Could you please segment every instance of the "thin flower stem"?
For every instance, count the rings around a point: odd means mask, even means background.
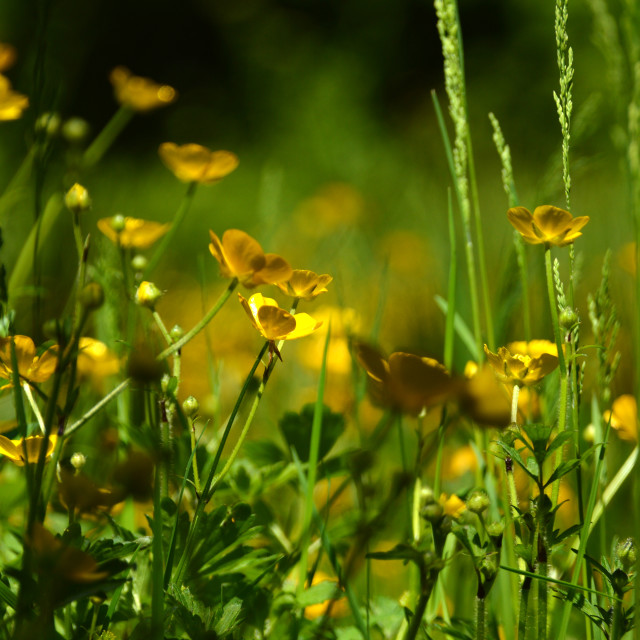
[[[512,396],[511,415],[511,425],[517,425],[518,405],[519,394],[520,388],[518,384],[515,384],[513,390]]]
[[[158,361],[164,359],[179,350],[205,328],[222,307],[238,284],[238,278],[233,278],[229,285],[206,315],[188,332],[180,339],[160,353],[157,357]]]
[[[29,403],[33,411],[37,421],[43,434],[45,433],[45,426],[43,418],[39,409],[31,392],[30,384],[27,381],[22,382],[22,387]]]
[[[191,447],[193,459],[192,462],[195,489],[197,494],[200,495],[201,494],[201,490],[199,474],[197,462],[197,458],[195,453],[197,444],[196,442],[195,429],[195,422],[190,415],[188,418],[190,428],[191,442]]]
[[[143,272],[142,280],[147,280],[157,266],[167,249],[173,241],[192,203],[198,184],[197,182],[191,182],[177,210],[172,222],[169,230],[161,240]]]
[[[328,328],[323,351],[322,361],[318,383],[318,390],[313,417],[309,452],[307,481],[303,519],[298,586],[297,591],[299,597],[305,589],[307,573],[308,555],[311,531],[311,525],[314,505],[313,498],[313,492],[316,484],[317,470],[322,429],[322,425],[324,392],[326,379],[327,354],[331,338],[331,322]]]
[[[238,412],[255,373],[264,355],[267,351],[269,343],[265,342],[256,359],[246,379],[227,422],[226,426],[215,456],[213,463],[199,499],[197,503],[194,515],[176,571],[175,582],[180,584],[196,538],[204,508],[208,501],[211,488],[225,444]]]
[[[121,106],[114,114],[111,119],[86,150],[83,156],[82,165],[86,168],[94,166],[103,156],[132,118],[135,112],[127,107]]]
[[[85,424],[112,400],[129,387],[131,380],[127,378],[111,391],[72,425],[66,429],[63,435],[64,439],[68,438]]]
[[[455,336],[455,324],[457,268],[457,251],[455,233],[455,227],[451,189],[448,189],[448,212],[449,246],[450,250],[449,261],[448,288],[448,293],[443,362],[447,370],[451,371],[453,363]]]
[[[172,340],[167,330],[165,325],[160,316],[154,308],[152,311],[152,315],[157,325],[158,326],[163,337],[168,346],[172,346]]]
[[[486,636],[486,599],[484,598],[476,597],[476,634],[475,636],[476,640],[485,640]]]

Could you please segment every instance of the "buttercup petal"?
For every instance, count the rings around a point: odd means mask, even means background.
[[[266,259],[263,251],[259,243],[254,239],[243,231],[235,229],[229,229],[223,234],[222,243],[226,260],[230,270],[241,282],[250,281],[254,273],[264,267],[266,263]]]
[[[542,231],[546,239],[550,240],[565,233],[569,229],[573,219],[571,214],[567,211],[551,205],[544,205],[538,207],[534,210],[533,217],[534,224]]]
[[[321,321],[317,321],[309,315],[305,313],[297,313],[294,317],[296,325],[294,330],[285,337],[289,340],[304,337],[312,333],[322,326],[323,322]]]
[[[378,381],[384,381],[388,379],[389,375],[389,365],[380,352],[370,346],[360,342],[354,344],[356,358],[361,365],[370,377]]]
[[[533,230],[533,217],[529,210],[521,206],[511,208],[507,212],[507,217],[516,230],[521,233],[524,239],[529,242],[535,244],[541,242],[535,234]]]
[[[292,270],[288,262],[280,256],[275,254],[264,254],[265,262],[263,267],[255,273],[250,284],[245,282],[245,286],[256,286],[262,284],[276,284],[288,280],[291,276]]]
[[[257,312],[257,318],[261,328],[261,332],[267,340],[278,340],[287,338],[296,329],[296,320],[290,313],[276,306],[268,305],[264,305],[259,308]]]

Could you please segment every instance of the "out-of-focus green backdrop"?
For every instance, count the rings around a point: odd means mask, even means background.
[[[95,208],[83,221],[96,243],[103,242],[94,221],[116,213],[164,221],[171,219],[186,189],[161,163],[155,150],[162,141],[193,142],[238,153],[241,167],[219,184],[199,189],[189,215],[156,279],[161,289],[198,288],[198,260],[204,260],[213,297],[222,285],[207,247],[209,229],[242,228],[256,237],[267,250],[282,254],[296,267],[331,273],[335,279],[329,303],[356,308],[362,319],[361,332],[368,334],[383,303],[381,342],[385,348],[412,348],[440,357],[444,322],[433,301],[434,294],[445,295],[449,253],[446,216],[447,191],[451,183],[429,92],[434,89],[446,109],[440,46],[432,3],[418,0],[322,0],[152,1],[5,0],[0,7],[0,40],[16,45],[20,59],[8,73],[16,89],[30,95],[32,107],[21,121],[3,123],[0,150],[0,189],[6,187],[30,144],[35,117],[46,110],[87,119],[96,135],[117,109],[107,75],[116,64],[175,87],[181,96],[173,106],[135,117],[98,167],[80,176],[65,170],[66,145],[61,141],[44,164],[44,195],[80,179],[91,192]],[[468,98],[493,299],[496,310],[508,291],[513,239],[487,112],[496,113],[512,151],[516,183],[521,203],[530,208],[546,203],[564,206],[559,158],[560,134],[552,93],[558,86],[554,32],[554,1],[460,0],[460,12],[465,48]],[[612,94],[611,70],[592,40],[594,25],[588,2],[570,6],[569,34],[575,57],[572,212],[592,218],[576,248],[584,256],[581,313],[586,317],[584,292],[596,282],[605,248],[620,249],[630,232],[623,160],[615,141],[617,127],[624,125],[625,97]],[[70,283],[75,268],[70,229],[59,229],[44,264],[49,314],[56,315],[59,288]],[[5,261],[10,269],[34,216],[33,192],[16,194],[5,227]],[[540,309],[533,327],[540,337],[551,337],[540,280],[541,254],[531,250],[532,294]],[[522,337],[518,308],[502,324],[498,341]],[[614,253],[614,294],[624,299],[631,282]],[[458,306],[470,322],[460,235]],[[459,349],[455,360],[460,369],[468,355]]]

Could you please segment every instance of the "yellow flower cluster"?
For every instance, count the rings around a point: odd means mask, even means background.
[[[23,112],[29,105],[28,97],[20,93],[13,90],[11,83],[3,73],[14,64],[16,57],[16,53],[15,48],[8,44],[4,43],[0,43],[0,121],[14,120],[20,118]]]

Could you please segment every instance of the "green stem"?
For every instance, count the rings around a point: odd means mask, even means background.
[[[476,597],[476,640],[485,640],[486,636],[486,599],[484,598]]]
[[[190,429],[192,454],[193,458],[192,463],[194,479],[195,489],[198,496],[201,495],[201,491],[199,474],[197,462],[196,451],[196,446],[197,446],[195,434],[195,422],[192,417],[188,417]]]
[[[512,396],[511,417],[511,426],[517,426],[518,404],[519,394],[520,388],[518,384],[515,384],[513,390]]]
[[[306,580],[312,516],[314,504],[313,499],[313,491],[316,484],[317,470],[322,429],[323,405],[326,376],[326,368],[328,349],[331,337],[331,323],[328,328],[324,346],[323,355],[318,384],[318,392],[314,409],[311,434],[308,464],[308,472],[302,530],[301,551],[298,586],[297,592],[299,596],[304,592]]]
[[[72,425],[65,430],[63,437],[66,439],[87,423],[87,422],[112,400],[125,390],[130,384],[131,380],[127,378],[103,398]]]
[[[82,163],[84,167],[89,168],[95,165],[103,156],[132,118],[135,112],[125,106],[121,106],[115,113],[100,133],[86,150],[84,154]]]
[[[154,308],[152,311],[152,315],[157,325],[158,326],[163,337],[168,346],[172,346],[172,340],[167,330],[165,325],[160,316]]]
[[[188,332],[180,339],[167,348],[158,355],[156,359],[161,360],[165,358],[179,350],[205,328],[222,307],[238,284],[238,278],[233,278],[229,285],[206,315]]]
[[[546,579],[548,575],[548,561],[545,537],[543,529],[544,525],[540,520],[538,525],[537,548],[538,546],[537,559],[537,573],[540,578],[538,582],[537,638],[539,640],[546,640],[547,636],[547,611],[548,589],[548,583]]]
[[[152,557],[152,588],[151,637],[157,640],[162,640],[164,636],[164,598],[163,545],[162,541],[163,519],[161,504],[163,479],[163,465],[160,461],[155,468],[153,524]],[[161,445],[160,455],[165,456]]]
[[[164,236],[158,245],[143,272],[142,280],[148,280],[150,275],[157,266],[167,249],[171,244],[191,205],[198,185],[198,182],[190,182],[187,191],[180,204],[171,224],[169,231]]]
[[[520,594],[520,605],[518,625],[518,640],[525,640],[527,627],[528,605],[531,588],[532,578],[526,575],[522,583]]]
[[[455,227],[451,191],[449,188],[448,193],[448,211],[449,245],[450,249],[448,283],[448,299],[445,330],[444,355],[444,364],[447,370],[451,371],[453,363],[453,359],[455,338],[455,307],[457,272],[457,253],[455,233]]]

